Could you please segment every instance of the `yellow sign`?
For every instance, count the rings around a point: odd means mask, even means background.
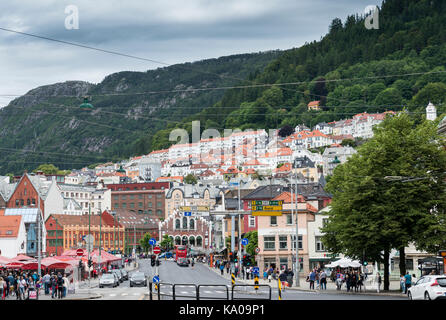
[[[252,207],[252,210],[257,211],[281,211],[283,209],[282,206],[255,206],[257,207]]]
[[[209,206],[181,206],[180,205],[179,210],[184,212],[199,211],[209,211]]]
[[[282,216],[283,211],[252,211],[251,215],[254,216]]]

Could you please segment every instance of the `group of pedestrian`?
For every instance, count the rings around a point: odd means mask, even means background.
[[[402,274],[400,278],[400,284],[402,292],[402,293],[407,294],[408,289],[413,285],[411,284],[416,282],[416,274],[410,275],[408,271],[405,276]]]
[[[42,278],[43,283],[45,292],[45,296],[51,294],[52,299],[56,298],[61,299],[66,297],[67,291],[69,284],[68,278],[65,274],[63,275],[59,272],[57,275],[53,273],[46,273]]]
[[[29,292],[33,291],[37,291],[41,286],[41,281],[39,277],[35,271],[34,273],[28,272],[13,271],[7,272],[6,270],[0,272],[0,296],[3,301],[8,297],[12,297],[15,296],[17,300],[23,300],[27,299]]]
[[[310,289],[315,289],[315,283],[316,285],[316,289],[327,290],[327,278],[329,278],[335,282],[337,290],[341,290],[344,283],[348,292],[361,292],[363,286],[365,289],[365,282],[368,276],[364,273],[359,271],[347,270],[342,271],[340,270],[334,270],[328,275],[326,271],[320,268],[315,268],[310,271],[307,277],[307,280],[310,284]]]

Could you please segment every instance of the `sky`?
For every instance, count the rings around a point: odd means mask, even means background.
[[[344,21],[349,14],[362,14],[369,5],[381,5],[382,0],[185,0],[40,0],[11,0],[0,2],[0,27],[132,55],[169,64],[188,62],[236,54],[299,47],[308,42],[320,40],[327,32],[331,21],[337,17]],[[5,106],[16,97],[4,95],[21,95],[36,87],[71,80],[79,80],[98,83],[111,73],[122,71],[144,71],[166,66],[162,64],[122,57],[21,35],[0,30],[0,108]]]

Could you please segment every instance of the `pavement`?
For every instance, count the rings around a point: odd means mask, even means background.
[[[96,292],[91,291],[90,289],[99,288],[99,278],[96,279],[91,279],[90,282],[87,280],[80,282],[77,287],[74,294],[67,293],[67,296],[61,300],[80,300],[98,299],[102,298],[102,295]],[[55,299],[51,298],[51,295],[45,295],[42,289],[39,296],[39,300],[60,300],[56,298]],[[124,269],[129,272],[139,268],[138,262],[135,267],[132,262],[130,265],[126,265]]]
[[[306,282],[306,278],[300,276],[300,286],[298,287],[292,286],[285,289],[286,290],[302,291],[320,293],[342,294],[355,295],[371,295],[382,296],[403,297],[407,296],[399,290],[400,286],[399,281],[390,281],[390,291],[382,291],[382,285],[379,294],[376,290],[376,286],[370,281],[366,281],[365,288],[367,289],[360,292],[347,292],[345,284],[342,286],[341,290],[337,290],[335,283],[330,280],[328,280],[327,286],[326,290],[315,289],[315,290],[309,288],[309,283]],[[259,285],[268,285],[272,288],[278,288],[278,281],[274,280],[268,281],[259,276]],[[239,277],[236,280],[236,284],[254,284],[254,280],[252,279],[247,280],[247,279],[244,280]],[[231,281],[231,274],[226,273],[226,268],[224,271],[223,277]],[[221,275],[220,269],[212,268],[208,267],[209,269],[213,271],[219,275]]]

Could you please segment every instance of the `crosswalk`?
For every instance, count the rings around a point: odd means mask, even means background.
[[[134,292],[136,293],[114,293],[104,294],[105,297],[112,297],[123,296],[121,297],[130,296],[140,296],[145,293],[138,292]]]

